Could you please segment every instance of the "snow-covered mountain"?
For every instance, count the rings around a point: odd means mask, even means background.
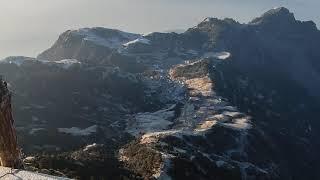
[[[275,8],[246,24],[242,24],[230,19],[207,18],[195,26],[182,33],[164,33],[156,32],[143,35],[124,32],[118,30],[102,28],[88,28],[67,31],[60,35],[55,44],[36,58],[22,57],[8,57],[0,62],[0,72],[9,83],[9,87],[13,92],[14,113],[20,143],[27,154],[35,157],[26,159],[28,169],[77,178],[104,177],[136,179],[319,179],[320,160],[318,153],[320,146],[318,139],[320,132],[319,114],[320,100],[320,74],[319,52],[320,32],[312,21],[298,21],[287,8]]]

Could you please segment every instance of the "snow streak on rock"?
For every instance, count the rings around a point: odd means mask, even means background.
[[[150,44],[151,43],[150,40],[149,40],[145,38],[141,37],[139,38],[129,42],[125,43],[124,46],[128,46],[132,44],[139,43],[146,44]]]
[[[97,132],[98,125],[94,125],[87,128],[83,129],[77,127],[67,128],[58,128],[58,131],[62,133],[70,134],[74,136],[87,136],[92,134],[93,133]]]
[[[163,130],[167,129],[172,123],[171,120],[174,116],[174,113],[173,108],[176,106],[174,105],[170,107],[170,108],[151,113],[148,113],[150,112],[136,114],[128,123],[127,131],[131,134],[135,136],[146,133],[152,133]]]

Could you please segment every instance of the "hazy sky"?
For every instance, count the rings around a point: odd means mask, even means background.
[[[154,31],[160,31],[172,29],[185,29],[195,25],[206,17],[231,17],[241,22],[247,22],[265,11],[274,7],[283,6],[287,7],[296,14],[296,18],[304,20],[313,20],[320,25],[320,0],[0,0],[0,58],[12,55],[16,55],[35,56],[43,50],[49,47],[57,38],[59,34],[69,29],[74,29],[82,27],[87,27],[100,26],[119,29],[132,32],[143,33]]]

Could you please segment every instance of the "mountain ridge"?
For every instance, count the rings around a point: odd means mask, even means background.
[[[245,69],[244,64],[249,68],[258,68],[262,70],[266,65],[274,67],[267,68],[275,71],[271,73],[282,73],[283,70],[288,71],[287,74],[292,79],[299,82],[314,96],[320,97],[319,91],[320,86],[314,86],[314,83],[307,81],[314,78],[320,84],[319,74],[320,70],[320,63],[315,60],[320,56],[317,52],[316,54],[317,45],[320,40],[320,32],[312,21],[298,21],[290,11],[284,7],[280,7],[266,12],[261,16],[253,20],[247,24],[241,24],[230,18],[221,19],[213,18],[207,18],[196,26],[181,34],[171,33],[153,33],[140,37],[137,35],[129,40],[134,40],[129,46],[125,46],[129,41],[121,43],[117,42],[112,48],[101,48],[99,42],[95,44],[93,50],[88,52],[92,45],[86,45],[86,38],[81,37],[77,37],[74,44],[70,41],[66,45],[63,40],[57,48],[52,47],[39,55],[38,57],[44,59],[50,59],[55,56],[55,60],[62,59],[77,59],[87,62],[98,63],[109,62],[111,54],[119,54],[136,58],[142,54],[158,53],[159,55],[163,52],[168,53],[168,57],[160,57],[169,59],[170,53],[180,54],[182,59],[186,58],[181,55],[186,54],[190,52],[195,52],[200,53],[196,56],[210,52],[219,52],[223,51],[230,52],[233,56],[240,69]],[[113,31],[117,34],[119,30],[102,29],[101,31]],[[298,76],[292,69],[298,70],[301,69]],[[245,42],[246,46],[240,44]],[[265,58],[271,59],[268,62]],[[73,47],[72,50],[67,46]],[[142,63],[151,63],[145,61]],[[59,44],[58,40],[55,44]],[[268,54],[269,58],[264,54]],[[293,66],[287,68],[285,66]],[[300,67],[305,67],[306,70]],[[66,48],[60,48],[66,46]],[[245,59],[251,59],[250,61]],[[95,29],[90,30],[95,31]]]
[[[181,34],[156,32],[144,35],[127,33],[117,30],[102,28],[88,28],[66,32],[61,35],[54,45],[34,59],[19,57],[9,57],[0,64],[0,70],[8,79],[11,88],[15,90],[14,102],[16,110],[18,133],[27,152],[35,154],[36,161],[29,162],[28,168],[35,170],[54,169],[53,174],[63,174],[69,177],[87,178],[89,174],[95,176],[117,177],[123,175],[130,179],[257,179],[318,179],[320,175],[317,170],[320,166],[318,157],[320,128],[318,108],[320,104],[320,68],[318,47],[320,40],[320,33],[313,23],[296,20],[288,9],[278,8],[267,12],[250,23],[242,24],[230,18],[222,19],[208,18]],[[65,68],[64,63],[71,63],[70,59],[81,64]],[[103,163],[110,168],[110,172],[102,171]],[[57,162],[57,166],[53,167],[51,162]]]

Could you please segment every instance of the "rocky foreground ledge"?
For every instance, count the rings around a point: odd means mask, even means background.
[[[4,167],[0,167],[0,179],[3,180],[68,180],[68,178],[59,177],[48,175],[32,172],[17,169],[13,169]]]

